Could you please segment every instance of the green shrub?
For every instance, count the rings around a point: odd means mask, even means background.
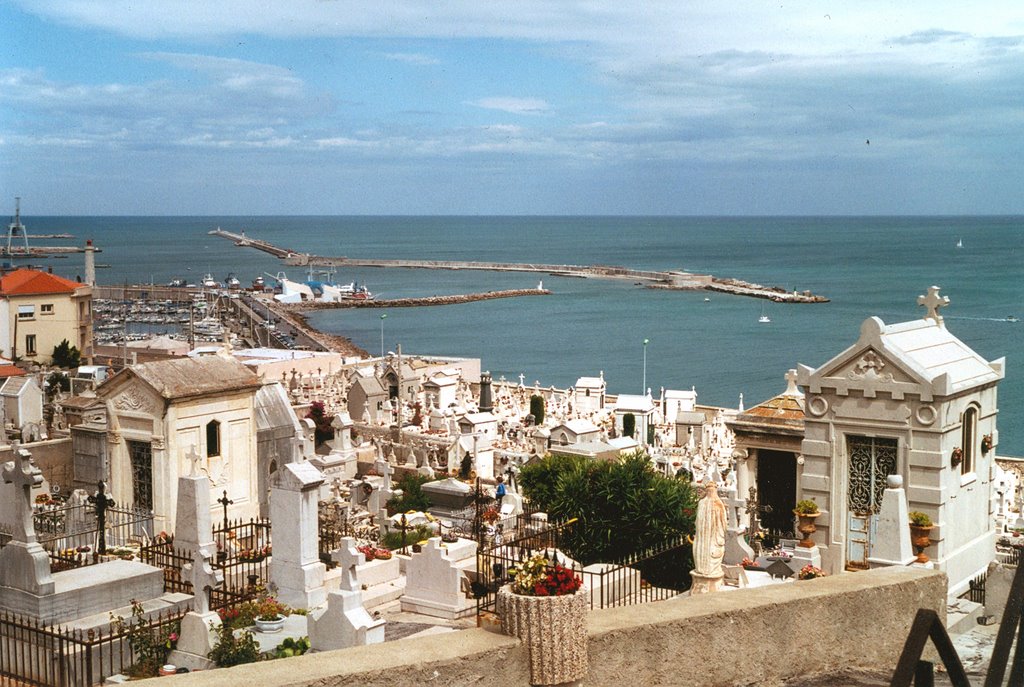
[[[918,511],[913,511],[908,514],[911,525],[922,527],[931,527],[933,524],[929,516],[925,513]]]
[[[230,624],[224,623],[217,630],[217,641],[207,657],[219,667],[227,667],[254,662],[261,660],[261,652],[252,632],[243,629],[236,637]]]
[[[401,513],[411,511],[426,511],[432,505],[428,497],[422,490],[422,485],[431,480],[427,477],[414,473],[409,473],[400,479],[397,485],[402,491],[402,495],[391,498],[387,503],[387,507],[389,514]]]
[[[819,506],[812,500],[804,499],[797,502],[794,511],[798,514],[803,515],[807,515],[819,513]]]
[[[543,397],[538,395],[532,395],[530,399],[530,409],[529,413],[533,415],[536,425],[542,425],[545,415],[545,402]]]
[[[52,352],[52,360],[54,365],[61,368],[72,368],[80,366],[80,352],[77,347],[71,345],[67,339],[63,339],[60,344],[56,345]]]
[[[636,419],[634,413],[627,413],[623,415],[623,435],[629,437],[634,437],[636,426]]]
[[[392,550],[397,550],[429,538],[436,535],[431,527],[427,525],[418,525],[405,531],[404,539],[402,531],[396,529],[388,532],[381,538],[380,544],[385,548]]]

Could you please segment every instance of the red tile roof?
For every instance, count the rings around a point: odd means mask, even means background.
[[[0,365],[0,378],[4,378],[23,375],[27,372],[14,365]]]
[[[85,285],[45,272],[22,268],[8,273],[0,277],[0,294],[5,296],[22,295],[71,293]]]

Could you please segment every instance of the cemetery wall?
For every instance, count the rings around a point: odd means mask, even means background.
[[[68,436],[62,438],[20,445],[30,451],[35,465],[40,468],[46,480],[52,485],[59,485],[63,493],[69,493],[74,485],[73,453],[71,440]],[[13,452],[10,446],[0,450],[0,463],[13,460]]]
[[[945,618],[946,578],[942,572],[909,568],[885,568],[800,582],[591,612],[589,620],[590,672],[581,685],[619,687],[624,683],[698,685],[771,684],[786,678],[829,672],[851,667],[883,671],[893,670],[918,607],[931,608]],[[233,687],[239,684],[298,687],[440,685],[499,684],[508,687],[529,685],[526,650],[516,639],[478,628],[452,635],[445,633],[389,644],[360,647],[226,669],[163,678],[165,687]]]

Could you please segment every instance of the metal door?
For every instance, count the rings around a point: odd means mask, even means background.
[[[897,462],[897,439],[856,436],[847,436],[848,472],[848,489],[847,568],[864,569],[868,567],[867,559],[870,555],[875,533],[876,524],[887,476],[896,472]]]

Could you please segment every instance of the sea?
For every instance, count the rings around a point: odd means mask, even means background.
[[[924,316],[916,298],[936,284],[951,302],[942,312],[949,330],[988,360],[1006,357],[1006,379],[999,384],[999,454],[1024,456],[1024,273],[1024,216],[882,217],[441,217],[381,216],[193,217],[25,217],[29,234],[70,233],[76,238],[43,243],[81,245],[89,238],[99,247],[97,281],[102,284],[165,283],[178,277],[197,284],[207,272],[221,282],[232,272],[246,285],[256,277],[284,273],[299,280],[305,271],[286,267],[269,255],[208,235],[217,226],[305,253],[347,257],[609,265],[658,270],[679,269],[817,293],[831,300],[821,304],[784,304],[714,293],[647,289],[628,281],[557,277],[544,274],[353,267],[333,276],[339,283],[362,282],[380,299],[443,295],[543,286],[553,294],[436,307],[335,310],[310,314],[311,325],[346,337],[373,354],[401,348],[406,353],[480,358],[493,377],[562,388],[573,385],[578,377],[603,374],[612,393],[640,393],[645,389],[696,389],[699,403],[731,407],[755,405],[785,390],[785,372],[799,364],[817,367],[856,342],[862,321],[874,315],[891,324]],[[81,254],[39,262],[70,279],[83,274]]]

